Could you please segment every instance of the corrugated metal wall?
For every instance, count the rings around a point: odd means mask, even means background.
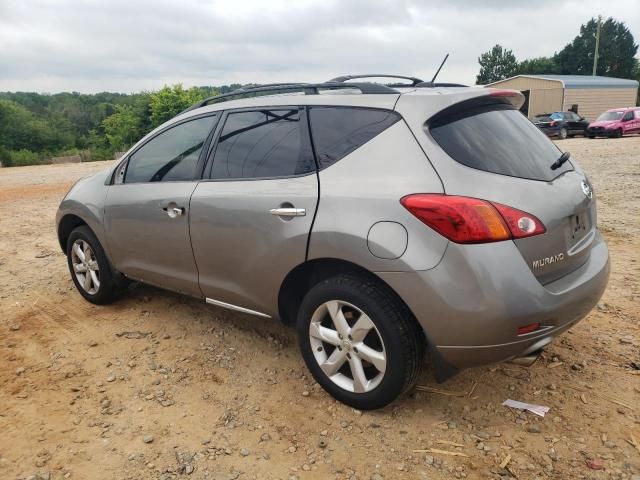
[[[528,117],[531,119],[539,114],[546,113],[550,113],[562,110],[564,89],[562,88],[548,88],[546,89],[535,89],[530,90]]]
[[[637,93],[637,90],[633,88],[592,88],[588,89],[565,89],[563,110],[569,110],[573,104],[578,104],[578,113],[591,121],[595,120],[600,114],[607,110],[622,107],[630,107],[635,106]]]

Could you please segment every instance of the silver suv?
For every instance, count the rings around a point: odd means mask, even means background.
[[[362,410],[383,407],[413,385],[428,350],[437,380],[442,382],[462,368],[534,355],[591,311],[605,289],[609,273],[609,251],[596,226],[596,201],[588,178],[568,154],[563,153],[518,110],[524,100],[520,92],[436,84],[409,77],[396,84],[354,82],[350,76],[324,83],[261,86],[207,99],[160,126],[133,146],[116,166],[77,182],[61,203],[57,216],[57,234],[78,292],[91,303],[106,304],[130,281],[139,281],[206,300],[210,304],[265,318],[276,318],[297,328],[302,356],[317,382],[336,399]]]

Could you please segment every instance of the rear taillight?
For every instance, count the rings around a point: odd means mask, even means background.
[[[486,243],[537,235],[546,231],[541,222],[534,216],[513,208],[479,199],[467,197],[438,194],[413,194],[401,198],[401,204],[421,221],[448,239],[457,243]]]
[[[523,238],[542,234],[546,232],[546,228],[538,218],[533,215],[508,206],[496,203],[491,203],[498,211],[506,222],[513,238]]]
[[[550,125],[551,127],[556,126],[558,122],[556,121],[551,121]]]

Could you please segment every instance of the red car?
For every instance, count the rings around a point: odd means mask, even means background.
[[[590,123],[586,130],[586,134],[589,138],[602,137],[614,137],[618,138],[627,134],[640,133],[640,107],[628,107],[609,110],[601,114],[596,121]]]

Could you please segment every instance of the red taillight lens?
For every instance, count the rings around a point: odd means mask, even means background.
[[[537,218],[524,212],[502,205],[475,198],[437,194],[412,194],[401,199],[401,204],[421,221],[451,241],[464,244],[493,242],[536,235],[545,231],[544,226]]]
[[[542,234],[546,232],[546,228],[538,218],[533,215],[511,207],[496,203],[491,203],[499,212],[506,222],[513,238],[523,238]]]
[[[551,127],[556,126],[557,122],[558,121],[551,121],[550,125]]]
[[[514,90],[507,90],[491,89],[489,93],[489,96],[494,97],[515,97],[519,95],[519,92]]]

